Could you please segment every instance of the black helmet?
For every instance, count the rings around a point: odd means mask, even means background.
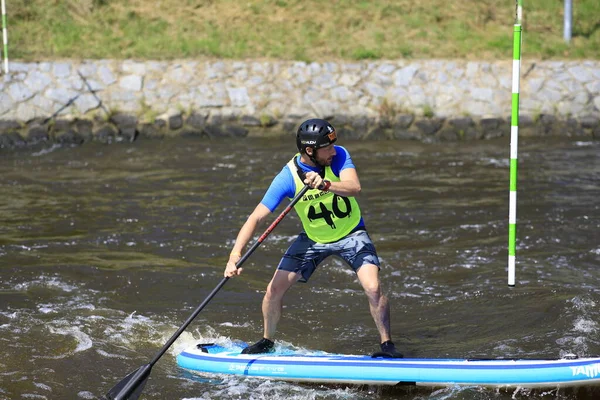
[[[297,131],[296,140],[298,150],[302,153],[306,153],[306,149],[310,147],[315,150],[329,145],[335,142],[337,138],[334,127],[328,122],[322,119],[309,119],[301,124]]]

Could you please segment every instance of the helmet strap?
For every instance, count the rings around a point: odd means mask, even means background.
[[[304,153],[315,166],[320,168],[319,172],[318,172],[321,177],[324,178],[325,176],[325,167],[326,166],[319,164],[314,156],[315,155],[309,155],[305,148]],[[313,154],[317,151],[311,147],[311,149],[313,149]],[[302,181],[305,178],[301,175]],[[300,168],[298,164],[297,167],[300,171]],[[295,157],[294,160],[296,161]]]
[[[316,156],[317,149],[313,147],[311,147],[312,151],[313,149],[312,154],[308,154],[308,153],[305,149],[305,152],[309,158],[315,165],[315,166],[322,167],[324,167],[317,161]]]

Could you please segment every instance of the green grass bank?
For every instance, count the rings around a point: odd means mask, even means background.
[[[515,18],[515,1],[473,0],[458,2],[443,0],[330,0],[92,0],[7,0],[7,16],[9,40],[9,59],[27,62],[60,59],[149,59],[164,60],[186,58],[270,59],[311,61],[387,59],[421,59],[426,58],[487,60],[512,59],[512,31]],[[600,0],[573,0],[573,38],[570,46],[563,41],[563,0],[524,0],[524,31],[523,58],[567,60],[586,59],[600,59]]]

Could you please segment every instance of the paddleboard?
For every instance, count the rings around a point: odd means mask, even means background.
[[[343,384],[394,385],[410,385],[435,387],[460,385],[509,388],[513,387],[528,388],[541,388],[583,386],[600,384],[600,358],[576,358],[575,356],[565,359],[433,359],[410,358],[398,359],[371,358],[371,356],[322,353],[303,354],[285,350],[275,353],[248,355],[240,354],[246,344],[241,344],[225,347],[215,344],[198,344],[192,348],[186,349],[176,357],[179,367],[196,372],[216,374],[223,374],[301,382]]]

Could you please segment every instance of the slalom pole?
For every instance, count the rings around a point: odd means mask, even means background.
[[[8,41],[7,30],[6,15],[6,11],[5,0],[1,0],[2,16],[2,21],[3,41],[4,63],[4,69],[6,75],[9,71],[8,66]]]
[[[517,197],[517,170],[519,107],[520,71],[521,65],[522,21],[522,12],[523,0],[516,0],[516,20],[514,26],[513,53],[512,96],[511,131],[510,158],[509,211],[509,232],[508,255],[508,286],[515,287],[516,242],[516,219]]]

